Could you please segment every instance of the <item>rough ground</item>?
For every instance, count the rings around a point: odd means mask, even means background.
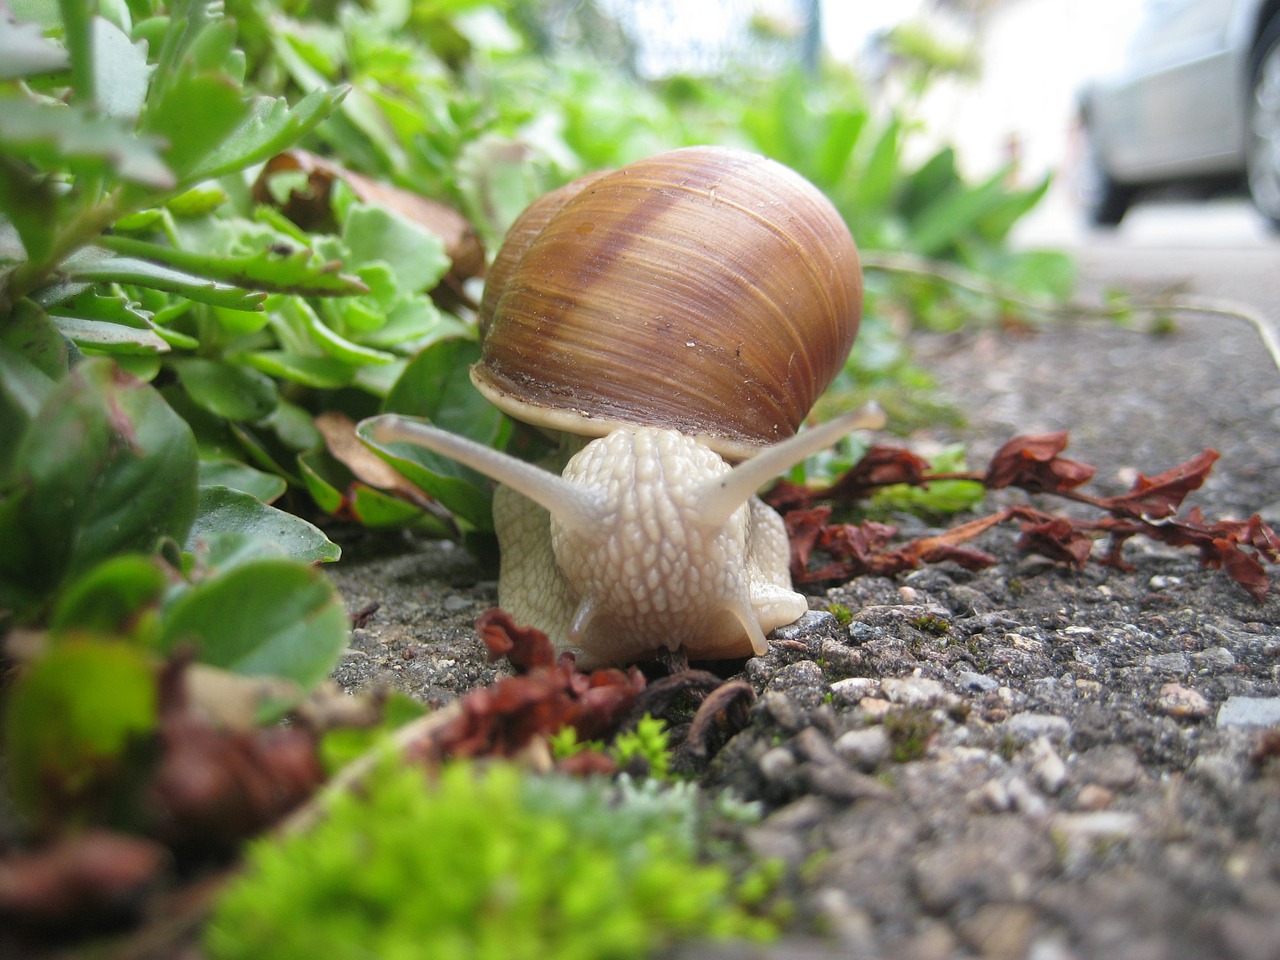
[[[1096,566],[1076,573],[1016,554],[1010,532],[986,537],[979,545],[1003,558],[1000,565],[975,575],[947,565],[891,579],[864,579],[813,597],[806,621],[776,633],[770,654],[736,666],[760,695],[749,725],[718,753],[701,776],[766,804],[767,816],[745,836],[753,853],[781,858],[793,869],[797,932],[758,956],[813,958],[1107,960],[1280,957],[1280,760],[1280,732],[1269,742],[1262,731],[1280,721],[1280,591],[1259,605],[1219,572],[1201,570],[1193,554],[1130,542],[1131,574]],[[1069,428],[1070,455],[1098,466],[1101,493],[1127,489],[1136,471],[1155,474],[1210,446],[1223,455],[1208,486],[1191,497],[1212,518],[1258,513],[1280,525],[1280,378],[1247,325],[1219,318],[1185,318],[1165,337],[1076,322],[1033,336],[984,335],[921,341],[920,358],[971,421],[964,430],[923,440],[967,440],[977,465],[1012,434]],[[495,603],[495,587],[460,550],[395,539],[354,543],[334,573],[353,612],[378,602],[337,676],[349,688],[388,683],[437,702],[494,678],[470,629],[474,616]],[[1092,285],[1140,280],[1086,255],[1086,277]],[[751,951],[696,948],[677,956],[752,956]],[[835,600],[854,612],[846,626],[824,611]]]

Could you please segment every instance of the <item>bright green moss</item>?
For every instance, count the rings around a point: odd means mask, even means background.
[[[280,842],[262,841],[250,850],[247,873],[221,898],[207,931],[206,947],[215,960],[366,960],[479,960],[603,960],[641,958],[677,940],[692,938],[767,938],[773,934],[772,922],[748,914],[727,870],[696,861],[696,792],[688,786],[619,788],[607,783],[529,777],[506,765],[489,766],[481,773],[462,763],[446,767],[432,788],[415,768],[380,770],[363,796],[342,795],[324,821],[309,834]]]

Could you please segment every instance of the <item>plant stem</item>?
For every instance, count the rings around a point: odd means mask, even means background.
[[[8,316],[16,302],[42,286],[55,274],[58,268],[67,258],[102,234],[119,216],[117,196],[113,195],[88,208],[74,218],[59,232],[48,255],[41,262],[27,261],[18,265],[9,276],[6,289],[0,289],[0,316]]]

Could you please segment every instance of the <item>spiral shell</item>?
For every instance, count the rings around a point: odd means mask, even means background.
[[[839,371],[855,338],[861,313],[862,281],[855,243],[838,212],[810,182],[774,161],[741,150],[692,146],[657,155],[611,172],[586,176],[535,202],[514,225],[490,272],[481,310],[484,349],[471,375],[477,387],[505,412],[527,422],[590,436],[602,435],[621,425],[661,426],[702,437],[727,456],[740,456],[795,433],[815,401]]]

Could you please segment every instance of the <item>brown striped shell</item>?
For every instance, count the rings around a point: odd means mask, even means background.
[[[660,154],[613,171],[584,177],[537,201],[516,221],[491,269],[481,308],[483,355],[471,372],[476,386],[506,413],[530,423],[595,437],[625,424],[661,426],[704,437],[725,455],[739,456],[795,433],[815,401],[840,369],[855,338],[861,313],[862,279],[854,241],[836,209],[810,182],[774,161],[741,150],[693,146]]]

